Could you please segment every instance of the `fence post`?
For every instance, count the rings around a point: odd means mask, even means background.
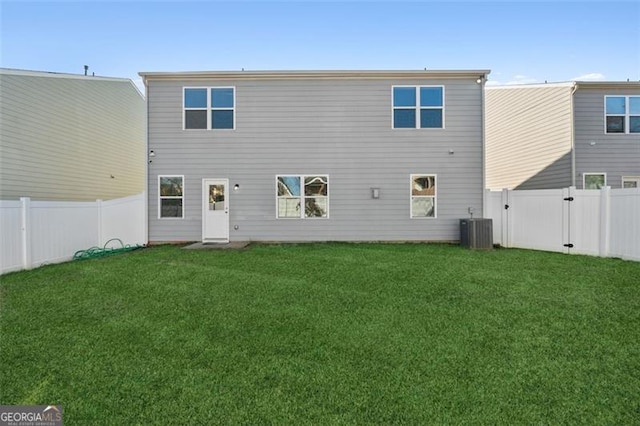
[[[600,213],[599,236],[599,255],[602,257],[608,257],[610,246],[610,217],[611,191],[609,186],[601,187],[600,198]]]
[[[31,216],[30,209],[31,208],[30,203],[31,201],[29,197],[20,197],[21,207],[21,229],[22,251],[22,265],[24,269],[30,269],[32,266],[32,256],[31,233],[31,225],[30,220]]]
[[[97,221],[98,241],[98,245],[99,247],[103,247],[104,243],[103,238],[102,207],[102,202],[101,198],[96,200],[97,216]]]
[[[575,187],[563,188],[562,193],[563,202],[562,207],[562,243],[563,245],[562,252],[566,254],[571,254],[572,240],[573,239],[572,226],[575,222],[573,219],[572,206],[571,202],[575,194],[574,193]]]
[[[511,242],[509,228],[509,219],[510,215],[507,207],[505,207],[509,205],[509,189],[503,189],[501,195],[501,245],[504,247],[512,247]]]

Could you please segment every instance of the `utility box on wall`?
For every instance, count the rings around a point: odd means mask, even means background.
[[[492,219],[486,219],[482,218],[474,219],[460,219],[460,242],[461,246],[473,249],[492,249],[493,245],[493,240]]]

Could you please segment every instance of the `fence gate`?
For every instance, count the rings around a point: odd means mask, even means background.
[[[506,247],[516,247],[566,253],[621,257],[625,259],[640,260],[640,188],[613,189],[606,187],[599,190],[578,190],[573,187],[563,189],[541,190],[504,190],[500,192],[490,191],[486,197],[487,213],[494,221],[494,240]]]

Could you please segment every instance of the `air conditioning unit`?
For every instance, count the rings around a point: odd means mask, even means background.
[[[467,219],[460,219],[460,242],[461,246],[473,249],[493,249],[493,240],[492,219],[478,218],[469,218]]]

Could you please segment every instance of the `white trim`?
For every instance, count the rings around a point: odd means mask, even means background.
[[[585,184],[587,175],[588,176],[595,175],[600,175],[604,176],[604,182],[602,187],[603,187],[607,186],[607,174],[604,172],[585,172],[583,173],[582,186],[582,190],[587,189]]]
[[[475,81],[478,77],[485,78],[491,70],[323,70],[308,71],[294,70],[285,70],[275,71],[264,70],[262,71],[197,71],[175,72],[139,72],[138,74],[146,80],[173,80],[196,79],[210,79],[223,80],[228,79],[236,81],[241,80],[262,80],[277,79],[281,80],[304,79],[411,79],[419,78],[468,79]]]
[[[289,174],[279,174],[275,175],[275,215],[276,219],[281,220],[301,219],[308,220],[325,220],[330,218],[330,178],[329,174],[318,173],[304,174],[291,173]],[[289,197],[292,198],[300,198],[300,216],[296,217],[279,217],[279,204],[278,202],[280,198],[286,198],[278,196],[278,177],[298,177],[300,180],[300,197]],[[305,196],[304,192],[305,186],[305,177],[325,177],[327,184],[327,196]],[[326,217],[306,217],[305,212],[305,198],[322,198],[326,199]]]
[[[391,85],[391,126],[392,130],[405,130],[409,129],[430,130],[442,130],[446,128],[445,123],[446,119],[445,108],[446,110],[445,101],[445,85]],[[416,103],[415,107],[394,107],[394,88],[414,88],[416,92]],[[442,88],[442,106],[432,106],[424,107],[420,105],[420,88]],[[396,127],[394,125],[394,113],[396,109],[410,110],[414,110],[416,114],[415,120],[416,124],[416,128]],[[442,110],[442,127],[421,127],[421,110]]]
[[[185,179],[184,175],[158,175],[158,187],[157,185],[158,192],[158,196],[157,207],[158,211],[157,214],[157,218],[161,220],[181,220],[185,218]],[[175,178],[178,177],[182,179],[182,196],[161,196],[160,186],[161,178]],[[181,217],[161,217],[161,199],[182,199],[182,208]]]
[[[630,106],[631,98],[639,98],[640,100],[640,95],[605,95],[604,98],[603,113],[604,111],[604,135],[640,134],[639,132],[631,132],[631,117],[640,117],[640,114],[631,114]],[[625,101],[625,111],[623,114],[617,113],[607,114],[607,98],[623,98]],[[623,117],[624,132],[607,132],[607,117]]]
[[[628,181],[629,182],[636,182],[637,188],[640,188],[640,176],[622,176],[621,181],[621,188],[624,188],[624,183]]]
[[[438,209],[438,202],[437,198],[438,192],[438,181],[437,174],[433,173],[416,173],[410,174],[409,191],[409,207],[410,219],[435,219],[438,217],[437,213]],[[413,196],[412,192],[413,188],[413,182],[415,177],[428,177],[433,175],[435,183],[434,196]],[[412,205],[412,201],[414,197],[419,198],[433,198],[434,202],[434,216],[430,217],[426,216],[413,216]]]
[[[182,131],[231,131],[236,129],[236,86],[182,86]],[[232,89],[233,93],[233,105],[231,108],[227,107],[223,108],[214,108],[212,105],[212,100],[211,91],[214,89]],[[185,93],[187,89],[197,89],[206,90],[206,107],[188,108],[185,105]],[[186,129],[186,110],[195,111],[206,111],[206,128],[202,129]],[[212,111],[227,111],[231,110],[233,114],[232,121],[232,128],[212,128]]]

